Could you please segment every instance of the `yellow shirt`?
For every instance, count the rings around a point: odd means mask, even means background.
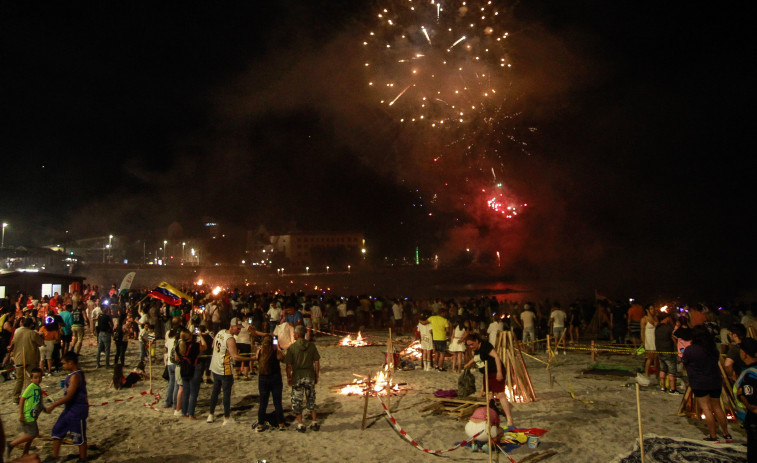
[[[439,315],[435,315],[428,318],[428,320],[432,327],[433,341],[447,341],[447,332],[449,325],[449,323],[447,319]]]

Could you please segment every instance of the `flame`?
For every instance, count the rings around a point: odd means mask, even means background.
[[[388,366],[385,366],[383,371],[377,372],[370,382],[371,389],[369,390],[368,381],[363,378],[354,380],[353,383],[344,387],[339,391],[343,395],[362,395],[369,391],[373,395],[385,396],[389,393],[399,392],[399,385],[392,383],[388,373]]]
[[[223,289],[219,286],[217,286],[213,289],[212,294],[214,295],[218,295],[222,290]]]
[[[400,352],[400,356],[405,356],[409,358],[414,360],[418,360],[422,358],[422,352],[421,345],[420,341],[415,341],[414,343],[407,347],[402,351]]]
[[[358,332],[356,339],[352,340],[351,336],[349,335],[342,339],[340,343],[341,346],[359,347],[369,345],[362,337],[361,332]]]

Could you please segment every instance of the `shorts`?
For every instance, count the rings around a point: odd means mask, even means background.
[[[712,389],[696,389],[692,388],[692,390],[694,397],[701,398],[709,396],[711,398],[716,399],[720,398],[721,394],[722,388]]]
[[[522,342],[525,343],[529,341],[535,341],[535,328],[533,327],[528,327],[530,328],[525,328],[523,329],[522,338]]]
[[[496,394],[501,393],[505,391],[506,385],[504,378],[500,381],[496,379],[496,372],[489,374],[487,381],[489,392]]]
[[[37,421],[36,420],[31,422],[26,422],[20,423],[21,433],[28,436],[37,437],[39,433]]]
[[[72,333],[66,334],[65,333],[61,335],[61,340],[65,343],[70,343],[72,339]]]
[[[86,417],[77,416],[76,414],[64,410],[54,425],[51,434],[52,439],[61,440],[70,434],[74,445],[81,445],[86,443]]]
[[[83,340],[85,332],[85,330],[84,326],[72,326],[72,334],[76,337],[77,341]]]
[[[659,357],[660,367],[660,371],[664,373],[671,374],[675,375],[677,368],[677,354],[660,354]]]
[[[245,355],[243,354],[250,354],[252,351],[252,344],[238,343],[237,346],[238,349],[238,353],[247,359],[251,359],[251,356]],[[248,363],[246,362],[235,362],[236,364],[243,363]]]
[[[557,339],[559,340],[562,336],[565,330],[565,327],[563,326],[559,327],[553,327],[553,336]]]
[[[436,352],[445,353],[447,352],[447,340],[441,341],[434,340],[433,343],[433,347]]]
[[[316,407],[316,396],[314,379],[309,377],[305,378],[300,378],[292,387],[291,391],[292,411],[297,415],[301,414],[303,410],[314,411]]]
[[[39,348],[40,354],[40,360],[48,360],[52,359],[52,356],[54,351],[55,341],[50,341],[44,340],[44,346]]]
[[[421,339],[421,349],[424,350],[433,350],[434,346],[432,341]]]

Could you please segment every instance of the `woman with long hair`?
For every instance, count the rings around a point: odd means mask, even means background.
[[[256,357],[258,364],[258,373],[259,399],[258,420],[256,430],[258,432],[262,432],[268,429],[267,421],[275,421],[279,431],[283,431],[287,428],[284,419],[282,401],[282,394],[283,384],[280,363],[284,357],[284,353],[278,346],[273,344],[273,337],[265,334],[262,338]],[[268,420],[266,412],[269,399],[272,395],[275,412],[275,420]]]
[[[727,420],[720,402],[720,397],[723,385],[719,364],[719,353],[713,337],[703,325],[692,327],[692,338],[691,343],[683,352],[683,363],[687,370],[690,385],[698,406],[704,415],[710,435],[703,440],[710,441],[718,441],[716,430],[716,424],[720,426],[725,442],[732,442],[732,438],[727,429]]]
[[[646,352],[647,358],[645,364],[645,375],[650,376],[650,369],[653,365],[659,371],[659,360],[656,352],[655,339],[655,330],[658,323],[657,313],[654,307],[651,304],[646,310],[646,314],[641,320],[641,334],[642,344]]]

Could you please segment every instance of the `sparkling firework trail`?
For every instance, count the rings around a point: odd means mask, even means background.
[[[414,138],[426,143],[423,151],[438,173],[441,189],[461,195],[457,199],[464,208],[482,206],[502,217],[514,218],[523,205],[515,200],[499,178],[505,165],[502,157],[512,152],[529,153],[522,135],[529,133],[514,127],[519,114],[512,111],[508,97],[511,86],[511,65],[507,52],[508,33],[501,3],[493,0],[386,0],[386,5],[376,14],[377,22],[362,42],[366,57],[365,68],[368,73],[371,92],[392,117],[413,133]],[[496,190],[481,198],[481,187],[491,188],[490,170]],[[457,183],[456,188],[449,188],[449,183]],[[438,191],[433,191],[434,202],[437,197]]]

